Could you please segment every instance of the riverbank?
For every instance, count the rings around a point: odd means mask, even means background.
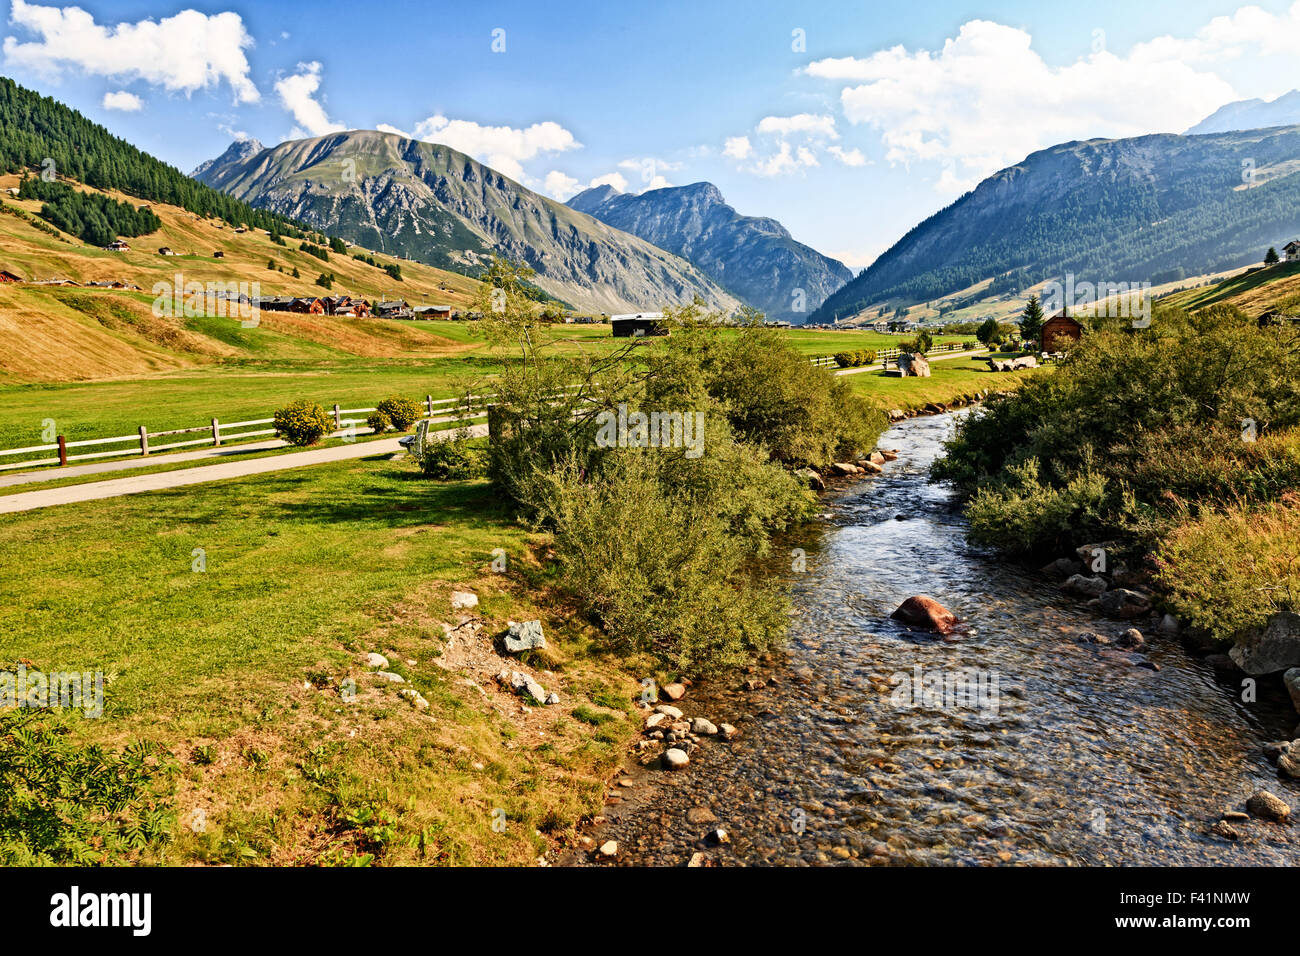
[[[1117,647],[1125,626],[1105,621],[1060,592],[1055,582],[969,545],[949,491],[928,482],[928,467],[948,431],[951,415],[913,418],[886,432],[880,445],[901,451],[880,475],[844,487],[823,502],[829,517],[804,544],[805,571],[787,571],[797,608],[789,649],[741,676],[692,687],[671,707],[739,731],[730,741],[704,734],[681,772],[630,759],[607,794],[608,804],[583,835],[590,842],[563,862],[680,865],[794,864],[940,865],[1297,864],[1300,856],[1288,829],[1247,810],[1246,801],[1260,789],[1296,804],[1296,785],[1280,780],[1259,742],[1286,732],[1294,722],[1285,695],[1264,687],[1253,701],[1242,700],[1241,686],[1173,639],[1153,634],[1141,659]],[[965,620],[966,632],[952,641],[910,631],[888,617],[907,596],[930,593]],[[970,695],[943,696],[961,676],[975,684]],[[938,700],[910,693],[914,687],[942,688]],[[1245,816],[1230,823],[1236,839],[1220,826],[1226,813]],[[1099,632],[1113,644],[1086,640]]]

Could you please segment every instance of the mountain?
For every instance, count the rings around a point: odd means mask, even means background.
[[[265,148],[261,142],[254,138],[234,141],[219,157],[203,162],[190,173],[191,177],[199,179],[210,169],[216,166],[226,166],[241,162],[261,152]]]
[[[683,257],[736,297],[766,313],[769,318],[800,322],[834,291],[853,277],[844,265],[794,240],[786,229],[775,219],[743,216],[725,202],[719,190],[710,183],[702,182],[686,186],[657,189],[637,195],[625,194],[607,185],[589,189],[568,200],[568,206]]]
[[[698,296],[712,307],[730,310],[738,305],[735,299],[684,259],[537,193],[451,148],[376,131],[352,131],[285,143],[242,158],[214,162],[198,175],[199,180],[253,205],[304,221],[326,232],[372,248],[464,272],[475,272],[495,253],[527,262],[536,271],[535,284],[551,295],[578,308],[614,312],[637,311],[687,303]]]
[[[1271,101],[1259,99],[1244,100],[1225,105],[1201,122],[1186,131],[1186,135],[1194,135],[1258,129],[1280,126],[1300,125],[1300,90],[1294,90]]]
[[[926,302],[994,278],[990,293],[1017,291],[1042,280],[1074,274],[1079,282],[1169,281],[1258,262],[1267,248],[1300,235],[1300,126],[1195,136],[1152,135],[1128,139],[1072,142],[1036,152],[1017,165],[994,174],[945,209],[916,226],[861,274],[832,296],[811,318],[819,322],[857,314],[869,306]]]

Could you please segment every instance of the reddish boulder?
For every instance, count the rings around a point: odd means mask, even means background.
[[[928,629],[944,635],[951,633],[958,623],[959,618],[929,596],[919,595],[908,598],[891,614],[891,618],[900,621],[909,626]]]

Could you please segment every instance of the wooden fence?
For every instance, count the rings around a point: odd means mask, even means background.
[[[70,462],[112,457],[141,456],[195,446],[217,446],[238,441],[274,435],[275,428],[258,427],[274,424],[274,417],[223,423],[213,416],[208,424],[185,428],[151,431],[142,423],[132,435],[69,441],[60,434],[53,443],[10,449],[0,449],[0,457],[55,451],[58,457],[21,460],[0,465],[0,471],[48,465],[65,466]],[[457,417],[478,417],[485,414],[485,410],[475,412],[475,402],[488,396],[468,395],[436,401],[427,395],[423,403],[429,419],[441,414],[448,416],[440,420],[451,420]],[[373,413],[375,408],[342,408],[334,402],[331,412],[337,434],[361,422],[344,416]],[[130,446],[73,454],[69,454],[70,449],[89,448],[98,446],[126,446]],[[203,436],[152,445],[153,440],[199,434]],[[464,416],[452,414],[458,407],[463,410]]]
[[[876,361],[887,365],[890,359],[896,359],[899,355],[903,354],[903,350],[895,347],[880,349],[864,349],[876,353]],[[969,350],[972,346],[968,343],[944,343],[933,345],[927,354],[934,354],[940,352],[948,352]],[[818,367],[839,367],[833,355],[828,355],[809,358],[810,363]],[[851,353],[857,350],[845,350]]]

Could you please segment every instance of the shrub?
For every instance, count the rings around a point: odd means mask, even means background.
[[[320,405],[308,400],[298,400],[277,411],[274,416],[274,428],[277,436],[293,445],[300,446],[308,446],[314,444],[331,431],[333,423],[329,415]]]
[[[842,368],[867,366],[872,364],[876,361],[877,353],[870,348],[836,353],[834,359],[837,365]]]
[[[393,424],[390,418],[383,412],[377,411],[368,415],[367,422],[368,426],[372,429],[375,434],[381,434],[393,428]]]
[[[468,429],[463,427],[443,440],[426,440],[419,463],[422,473],[427,477],[437,480],[467,480],[480,477],[485,473],[486,467],[481,450],[473,446]]]
[[[0,716],[0,864],[8,866],[122,864],[136,862],[144,854],[162,849],[170,838],[176,815],[169,799],[174,791],[174,763],[165,750],[147,742],[133,744],[120,751],[95,745],[81,746],[70,740],[68,723],[48,713],[17,710]]]
[[[406,431],[422,417],[423,411],[422,407],[417,401],[395,396],[380,401],[377,406],[377,412],[386,416],[397,431]]]

